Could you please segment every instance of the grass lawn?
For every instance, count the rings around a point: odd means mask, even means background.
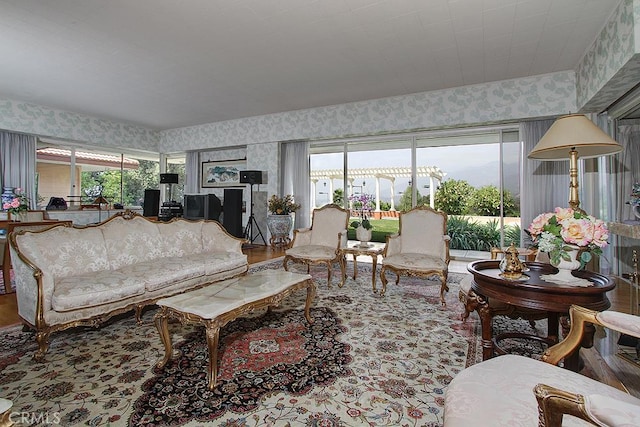
[[[377,220],[373,219],[370,221],[373,226],[372,235],[371,241],[386,243],[386,235],[397,233],[398,231],[398,220],[388,219],[381,219]],[[355,229],[349,226],[348,231],[348,240],[357,240],[355,234]],[[350,224],[353,220],[357,220],[357,218],[351,218],[349,222]]]

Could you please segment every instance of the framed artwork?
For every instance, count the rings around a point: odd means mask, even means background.
[[[237,160],[207,161],[202,163],[201,187],[206,188],[236,186],[240,185],[240,171],[241,171],[246,169],[246,159],[239,159]]]

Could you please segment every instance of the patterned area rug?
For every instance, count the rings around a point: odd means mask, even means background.
[[[458,286],[463,274],[450,273],[446,308],[439,304],[439,282],[403,277],[398,287],[391,283],[384,298],[371,293],[371,265],[359,262],[358,280],[348,279],[343,288],[338,287],[336,274],[331,289],[326,285],[326,268],[311,269],[319,290],[311,312],[315,322],[311,327],[306,322],[303,311],[305,292],[296,293],[271,312],[262,311],[230,323],[221,330],[220,379],[217,388],[210,392],[205,385],[208,357],[203,330],[170,323],[173,344],[183,352],[163,369],[154,368],[164,351],[152,320],[155,310],[146,311],[143,325],[137,325],[130,313],[98,329],[77,329],[53,335],[45,363],[34,363],[31,358],[36,347],[33,335],[15,327],[4,329],[0,335],[0,395],[14,401],[13,410],[39,420],[59,420],[59,425],[123,426],[200,425],[243,426],[339,426],[372,425],[439,426],[442,422],[444,392],[451,379],[465,367],[481,360],[477,316],[472,315],[466,323],[459,321],[463,306],[457,301]],[[257,268],[281,268],[281,262],[273,262]]]
[[[0,271],[0,295],[7,293],[5,291],[3,274]],[[10,278],[11,290],[15,291],[14,275],[13,270],[12,268],[10,271]]]

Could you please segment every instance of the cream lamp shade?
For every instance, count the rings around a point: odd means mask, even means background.
[[[582,158],[591,158],[618,153],[622,150],[622,146],[610,137],[585,116],[580,114],[574,114],[561,117],[557,119],[529,154],[527,158],[550,161],[570,160],[570,196],[569,205],[574,209],[579,210],[578,181],[578,174],[577,165],[578,155]]]

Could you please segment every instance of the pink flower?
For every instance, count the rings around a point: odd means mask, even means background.
[[[554,216],[554,213],[544,213],[539,215],[535,218],[531,224],[528,229],[532,236],[536,236],[542,233],[544,227],[548,222],[550,218]]]
[[[593,234],[593,223],[587,218],[578,219],[570,218],[571,219],[566,219],[561,222],[562,228],[560,234],[565,242],[575,244],[579,246],[587,246],[591,241]]]
[[[560,222],[567,219],[573,218],[575,213],[573,209],[571,208],[564,208],[556,207],[554,212],[558,222]]]
[[[20,207],[20,200],[18,198],[14,198],[11,203],[11,207],[16,208]]]
[[[3,202],[3,210],[9,210],[7,209],[11,208],[11,204],[9,202],[5,202],[4,204]]]

